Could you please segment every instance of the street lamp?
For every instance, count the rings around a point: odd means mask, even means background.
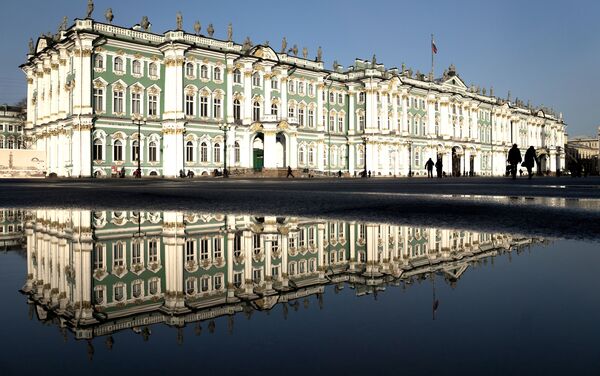
[[[136,154],[137,160],[137,165],[136,178],[141,178],[142,173],[141,166],[141,127],[142,121],[146,126],[146,120],[145,116],[143,119],[140,115],[134,115],[132,118],[132,123],[138,127],[138,141],[137,156]]]
[[[224,159],[223,163],[224,167],[223,168],[223,177],[228,179],[229,175],[227,169],[227,131],[228,133],[230,127],[227,123],[223,123],[218,127],[223,131],[224,137]]]
[[[364,145],[363,154],[363,164],[364,168],[363,173],[363,178],[366,178],[367,176],[367,146],[368,138],[365,136],[362,137]]]
[[[408,142],[409,154],[409,169],[408,176],[411,177],[412,177],[412,141],[410,141]]]

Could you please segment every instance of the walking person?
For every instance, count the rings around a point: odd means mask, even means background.
[[[428,178],[433,178],[433,169],[435,164],[431,158],[429,158],[425,165],[428,174]]]
[[[507,160],[510,166],[511,170],[512,179],[514,180],[516,179],[517,169],[518,164],[522,162],[522,159],[520,151],[517,145],[518,144],[513,144],[512,148],[509,151]]]
[[[437,175],[437,178],[442,178],[443,167],[443,163],[441,158],[438,158],[435,164],[436,171]]]
[[[528,174],[528,179],[532,179],[533,173],[532,169],[533,171],[534,164],[538,163],[537,162],[536,157],[536,152],[534,147],[530,146],[527,150],[525,154],[524,160],[522,164],[522,166],[526,167]]]
[[[292,178],[296,178],[295,177],[293,174],[291,166],[288,166],[287,170],[287,174],[286,178],[289,178],[291,176]]]

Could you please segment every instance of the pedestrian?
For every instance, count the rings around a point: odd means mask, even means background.
[[[428,178],[433,178],[433,168],[435,164],[431,158],[429,158],[425,165],[428,174]]]
[[[369,169],[368,174],[368,178],[371,178],[371,172]]]
[[[120,173],[120,178],[125,178],[125,169],[126,168],[122,167]]]
[[[436,171],[437,175],[438,178],[442,178],[443,164],[442,159],[440,158],[438,158],[435,164]]]
[[[537,163],[536,156],[536,152],[534,146],[530,146],[527,150],[525,154],[524,160],[522,164],[527,170],[528,174],[528,179],[532,179],[533,173],[533,168],[535,163]]]
[[[337,173],[339,179],[340,178],[342,177],[342,173],[341,170],[338,170],[338,175]]]
[[[514,180],[516,179],[517,169],[517,165],[522,162],[522,159],[520,151],[517,145],[518,144],[513,144],[512,148],[509,151],[507,160],[510,166],[511,170],[512,179]]]
[[[291,166],[288,166],[287,170],[287,174],[286,178],[289,178],[291,176],[292,178],[296,178],[295,177],[293,174]]]

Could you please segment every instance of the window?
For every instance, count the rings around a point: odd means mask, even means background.
[[[243,272],[234,272],[233,281],[234,279],[234,286],[237,288],[241,287],[243,279]]]
[[[149,292],[151,295],[155,295],[158,291],[158,279],[154,278],[149,283]]]
[[[195,292],[195,278],[190,278],[186,280],[186,294],[191,295],[193,295]]]
[[[276,90],[278,90],[278,80],[276,78],[272,78],[271,83],[271,89]]]
[[[140,149],[139,142],[138,140],[134,140],[132,143],[132,161],[138,161],[140,157],[140,153],[139,155]]]
[[[217,237],[213,238],[213,258],[217,259],[222,257],[222,252],[221,239]]]
[[[148,99],[148,115],[151,116],[157,116],[158,114],[158,96],[155,94],[149,94]]]
[[[213,282],[214,288],[215,290],[219,290],[222,288],[223,284],[223,276],[221,275],[217,275],[215,276],[214,277],[214,284]]]
[[[314,94],[314,85],[312,84],[308,84],[307,87],[308,94],[309,96],[313,96]]]
[[[118,242],[113,245],[113,267],[119,267],[124,266],[124,250],[123,243],[119,242]]]
[[[139,241],[135,241],[131,243],[132,249],[131,248],[132,255],[132,264],[134,265],[143,263],[142,262],[142,255],[141,242]]]
[[[254,233],[252,242],[253,246],[253,251],[254,255],[256,255],[260,254],[261,250],[261,238],[260,234],[255,234]]]
[[[298,122],[300,126],[304,126],[304,108],[299,108],[298,111]]]
[[[114,71],[118,73],[123,73],[124,70],[123,59],[119,57],[116,57],[114,61]]]
[[[252,120],[255,121],[255,122],[260,120],[260,104],[258,101],[254,101],[253,106],[253,113]]]
[[[213,117],[217,118],[221,118],[221,99],[219,98],[214,98],[213,101]]]
[[[271,109],[271,114],[275,116],[278,116],[278,108],[277,104],[272,104]]]
[[[252,76],[252,85],[255,86],[261,86],[260,74],[257,72],[255,72]]]
[[[298,85],[298,93],[301,95],[305,94],[304,93],[304,84],[303,82],[299,82]]]
[[[233,249],[234,253],[234,257],[239,257],[241,256],[242,244],[242,236],[240,233],[236,233],[234,237]]]
[[[290,104],[288,108],[288,116],[289,118],[293,118],[295,114],[295,109],[293,104]]]
[[[305,151],[304,147],[300,147],[299,150],[299,157],[298,157],[300,164],[304,164],[305,162]]]
[[[359,124],[359,130],[364,130],[365,128],[365,115],[360,113],[358,122]]]
[[[156,162],[157,160],[157,147],[156,142],[152,141],[149,143],[148,154],[148,160],[151,162]]]
[[[236,163],[240,163],[240,146],[238,142],[236,141],[234,145],[234,162]]]
[[[123,99],[123,91],[115,91],[113,94],[114,98],[113,99],[113,112],[118,114],[122,114],[124,112]]]
[[[201,291],[203,292],[207,292],[209,289],[210,284],[209,281],[210,281],[208,276],[203,276],[201,279]]]
[[[288,83],[288,92],[293,93],[295,92],[295,84],[293,80],[290,80]]]
[[[329,127],[328,127],[330,132],[336,131],[335,130],[335,117],[334,115],[330,115],[329,120]]]
[[[158,72],[157,65],[156,63],[150,63],[149,66],[149,76],[152,77],[156,77],[158,76]]]
[[[185,97],[185,112],[187,116],[193,116],[194,114],[194,95],[189,95],[188,93]]]
[[[142,294],[142,282],[140,281],[135,281],[132,285],[132,296],[137,299],[138,298],[140,298]]]
[[[116,140],[113,145],[113,160],[116,161],[123,161],[123,148],[121,140]]]
[[[103,70],[104,68],[104,59],[102,55],[96,55],[94,59],[94,68],[96,69]]]
[[[342,133],[344,130],[344,120],[342,115],[341,115],[339,116],[338,117],[338,132]]]
[[[93,160],[98,161],[103,160],[103,144],[101,140],[99,139],[95,139],[93,143]]]
[[[207,162],[208,160],[208,148],[206,143],[204,142],[202,142],[200,148],[200,161],[203,162]]]
[[[221,149],[220,144],[216,143],[213,148],[213,162],[216,163],[220,163],[221,161]]]
[[[186,144],[186,162],[193,162],[194,160],[194,148],[193,143],[192,141],[188,141]]]
[[[119,284],[114,286],[114,296],[115,300],[120,302],[120,301],[124,300],[124,288],[123,284]]]
[[[190,77],[194,77],[194,64],[190,63],[187,63],[186,66],[186,76]]]
[[[148,243],[148,261],[149,263],[153,263],[158,262],[158,241],[156,240],[150,240]]]
[[[221,75],[221,69],[217,67],[214,70],[213,75],[214,73],[214,80],[216,81],[220,81],[222,80]]]
[[[185,257],[186,263],[194,262],[195,260],[195,241],[193,240],[187,240],[186,243],[185,253]]]
[[[315,151],[314,147],[310,147],[308,153],[308,163],[311,165],[315,164],[314,163],[314,157]]]
[[[234,120],[240,120],[241,118],[241,105],[239,100],[237,99],[236,98],[233,102],[233,114]]]
[[[204,238],[205,239],[201,239],[200,244],[200,259],[203,260],[207,260],[209,257],[209,243],[208,239]]]
[[[241,84],[241,71],[239,69],[235,69],[233,72],[233,79],[234,83],[239,84]]]
[[[103,269],[104,267],[104,257],[103,246],[99,244],[95,246],[94,253],[94,257],[93,262],[94,260],[94,270],[99,269]]]
[[[364,92],[360,92],[359,94],[358,101],[360,103],[364,103],[365,101],[365,94]]]
[[[132,114],[137,114],[138,116],[141,112],[141,93],[137,92],[133,92],[132,95],[132,106],[131,110]]]
[[[99,113],[103,112],[104,93],[104,89],[100,88],[94,88],[93,91],[93,96],[94,100],[93,102],[94,108],[95,113]]]
[[[97,286],[94,291],[94,300],[95,304],[103,304],[104,302],[104,289],[100,287],[98,288]]]
[[[208,117],[208,97],[203,95],[200,98],[200,116],[203,117]]]
[[[314,127],[314,110],[310,109],[308,111],[308,127]]]
[[[133,74],[137,75],[141,75],[141,65],[140,61],[136,60],[134,60],[132,64],[132,70]]]
[[[201,74],[201,78],[204,79],[208,79],[208,67],[206,65],[202,65],[200,70]]]
[[[343,104],[343,94],[339,93],[338,94],[338,104]]]
[[[329,102],[331,103],[335,103],[335,94],[332,92],[330,92],[329,95]]]

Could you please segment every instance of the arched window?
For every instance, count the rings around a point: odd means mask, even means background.
[[[115,140],[114,144],[113,145],[113,160],[116,161],[123,161],[123,150],[122,141],[120,140]]]
[[[235,69],[233,72],[233,79],[234,83],[239,84],[241,84],[241,71],[239,69]]]
[[[98,161],[103,160],[103,144],[101,140],[97,138],[97,139],[94,140],[93,145],[93,160]]]
[[[152,141],[149,143],[148,150],[148,160],[151,162],[156,162],[157,160],[157,147],[156,142]]]
[[[208,147],[206,143],[204,142],[202,142],[200,148],[200,161],[203,162],[207,162],[208,160]]]
[[[102,55],[96,55],[94,59],[94,68],[102,70],[103,68],[104,70],[104,59]]]
[[[217,67],[214,70],[214,80],[216,81],[220,81],[222,79],[221,76],[221,69]]]
[[[257,72],[255,72],[252,76],[252,85],[255,86],[261,86],[260,74]]]
[[[238,142],[236,141],[234,145],[234,162],[236,163],[240,163],[240,155],[241,157],[240,150],[240,146]]]
[[[254,101],[253,106],[253,113],[252,120],[256,122],[256,121],[260,121],[260,112],[261,107],[259,101]]]
[[[313,146],[309,147],[308,156],[308,162],[311,166],[312,165],[314,164],[315,156],[315,150]]]
[[[277,104],[272,104],[271,109],[271,114],[275,116],[278,116],[278,108]]]
[[[221,148],[219,143],[216,143],[213,148],[213,162],[216,163],[220,163],[221,161]]]
[[[7,144],[8,149],[13,149],[14,147],[14,140],[11,136],[11,138],[8,138],[8,146]]]
[[[201,78],[206,79],[208,78],[208,67],[206,65],[202,65],[201,68]]]
[[[188,62],[186,65],[186,76],[190,77],[194,77],[194,64]]]
[[[123,59],[119,57],[116,57],[114,61],[114,71],[117,72],[122,73],[124,70]]]
[[[365,158],[364,149],[363,147],[359,147],[358,149],[357,158],[357,163],[359,167],[364,167]]]
[[[240,120],[241,118],[241,105],[239,100],[238,99],[234,99],[233,104],[233,114],[234,120]]]
[[[140,156],[139,155],[140,148],[139,147],[139,142],[138,140],[134,140],[132,143],[132,161],[138,161]]]
[[[150,63],[149,66],[149,76],[152,77],[156,77],[158,76],[158,72],[157,65],[156,63]]]
[[[141,65],[140,61],[136,60],[134,60],[132,64],[132,68],[133,74],[140,75],[141,73]]]
[[[186,144],[186,162],[193,162],[194,160],[194,148],[193,143],[192,141],[188,141]]]
[[[301,165],[305,164],[305,150],[304,146],[301,146],[299,149],[299,156],[298,158]]]

